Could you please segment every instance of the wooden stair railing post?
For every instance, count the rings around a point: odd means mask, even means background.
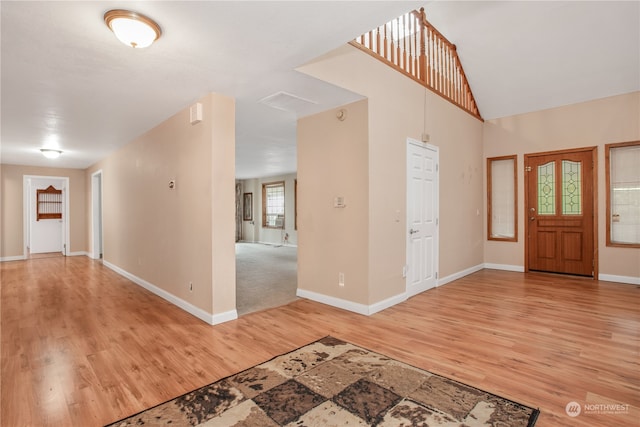
[[[420,53],[419,60],[420,74],[419,78],[426,86],[428,79],[427,62],[426,49],[425,34],[426,30],[425,21],[425,14],[423,6],[419,11],[420,15],[419,23],[420,27]]]

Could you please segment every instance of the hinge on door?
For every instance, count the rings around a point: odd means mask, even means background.
[[[526,166],[525,168],[525,172],[531,172],[532,170],[531,166]]]
[[[436,218],[436,226],[439,225],[439,218]]]
[[[436,167],[436,172],[440,171],[439,170],[439,165],[437,162]]]
[[[435,278],[438,279],[438,272],[435,272]]]

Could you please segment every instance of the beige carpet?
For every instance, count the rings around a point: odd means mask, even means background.
[[[296,300],[297,280],[297,248],[289,246],[276,246],[253,243],[236,243],[236,308],[239,316],[257,311],[284,305]]]

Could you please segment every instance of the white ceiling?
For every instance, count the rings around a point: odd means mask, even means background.
[[[458,47],[458,52],[484,119],[490,119],[640,90],[640,2],[527,2],[299,1],[275,2],[167,1],[41,1],[4,1],[0,3],[1,25],[1,163],[78,168],[86,168],[212,91],[236,98],[236,172],[241,179],[295,172],[295,119],[356,100],[362,97],[294,71],[298,66],[407,11],[424,6],[429,20]],[[127,8],[148,15],[159,23],[164,34],[152,47],[142,50],[130,49],[118,42],[102,21],[103,13],[113,8]],[[291,113],[258,103],[264,98],[282,91],[316,102]],[[43,158],[38,149],[55,144],[65,153],[54,161]]]

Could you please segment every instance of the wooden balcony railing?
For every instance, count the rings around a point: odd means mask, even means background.
[[[480,120],[482,119],[458,56],[455,45],[448,40],[434,27],[426,19],[423,7],[418,11],[412,11],[358,37],[350,43],[354,46],[375,57],[427,87]]]

